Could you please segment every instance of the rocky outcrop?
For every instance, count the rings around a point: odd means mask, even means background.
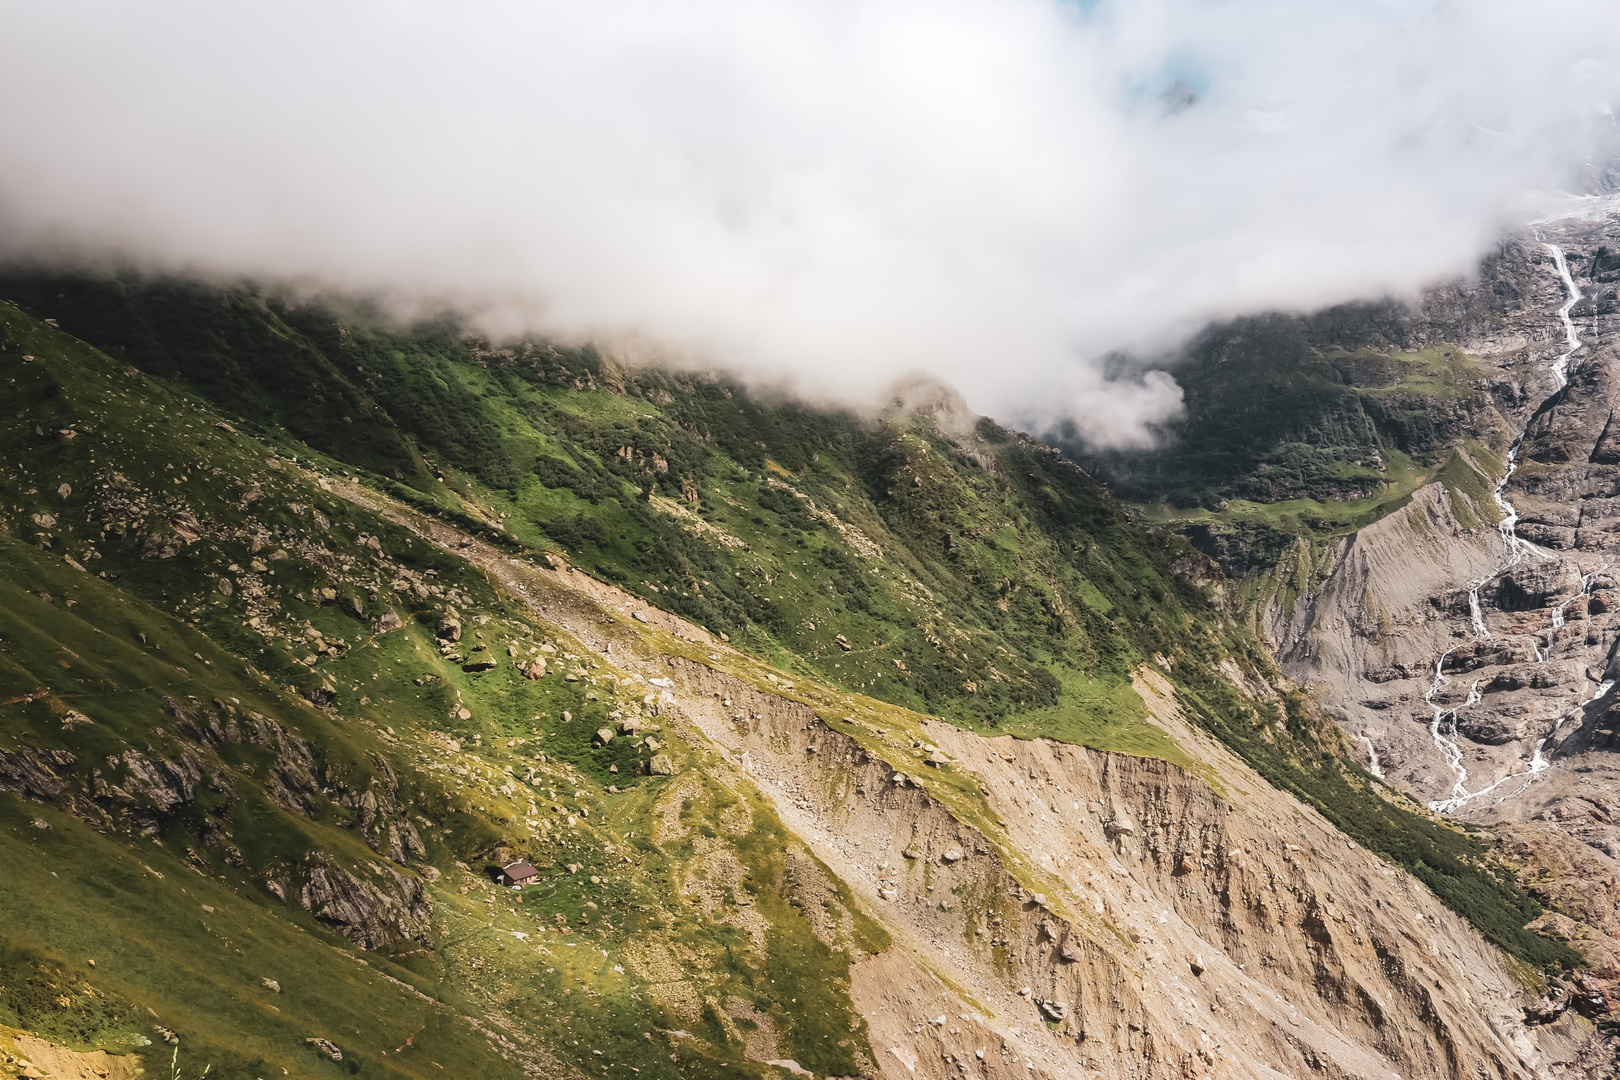
[[[286,810],[310,819],[332,804],[348,810],[353,827],[371,849],[401,866],[377,862],[363,864],[376,880],[369,882],[321,851],[314,852],[293,870],[269,871],[264,879],[270,891],[285,901],[296,902],[359,946],[373,949],[428,942],[432,910],[420,879],[400,868],[425,855],[425,846],[402,801],[399,778],[386,758],[372,754],[364,772],[336,767],[321,758],[312,744],[269,716],[215,699],[211,704],[171,697],[164,699],[164,711],[186,742],[164,749],[126,747],[87,772],[77,757],[66,750],[0,749],[0,789],[54,804],[97,827],[129,827],[156,838],[175,822],[194,833],[204,846],[220,850],[231,865],[244,866],[243,857],[232,842],[228,811],[240,796],[219,751],[229,744],[253,746],[269,752],[269,763],[253,770],[263,794]]]
[[[208,770],[200,756],[185,750],[175,760],[151,759],[137,750],[128,749],[115,759],[123,769],[118,785],[137,800],[145,800],[161,815],[171,814],[192,801]],[[220,781],[226,792],[230,792],[228,776]]]
[[[359,816],[359,831],[371,849],[387,856],[397,863],[405,864],[426,854],[426,848],[415,826],[409,819],[399,797],[399,784],[393,768],[378,754],[370,756],[375,771],[364,789],[358,792],[340,780],[333,780],[333,801],[350,808]]]
[[[316,854],[302,866],[295,894],[298,904],[359,947],[373,950],[388,948],[407,941],[430,944],[431,910],[420,880],[390,868],[378,869],[378,883],[368,882]],[[278,891],[291,892],[284,884]]]
[[[1570,373],[1568,385],[1551,397],[1530,420],[1525,430],[1521,452],[1524,460],[1548,464],[1577,464],[1594,462],[1600,456],[1599,445],[1620,436],[1614,429],[1611,405],[1620,386],[1616,371],[1617,357],[1611,348],[1595,347],[1587,351]]]
[[[316,813],[323,786],[318,776],[319,764],[313,747],[308,741],[293,735],[278,721],[255,711],[242,711],[224,702],[215,700],[211,710],[198,703],[183,703],[170,697],[165,700],[165,710],[177,720],[181,733],[197,741],[215,747],[231,743],[259,746],[273,751],[273,762],[265,778],[264,791],[282,806],[307,817]]]
[[[42,800],[55,799],[63,793],[67,775],[76,761],[75,756],[66,750],[45,751],[26,748],[14,750],[0,749],[0,790],[15,792],[31,798]]]
[[[235,743],[259,746],[274,752],[273,763],[264,779],[264,791],[285,808],[309,817],[315,814],[323,797],[354,812],[360,832],[369,847],[403,865],[425,854],[425,845],[401,802],[398,777],[388,761],[376,753],[370,756],[371,773],[360,787],[343,771],[319,760],[311,743],[289,732],[280,722],[255,711],[244,711],[216,699],[211,710],[197,703],[184,704],[172,698],[165,700],[166,711],[177,720],[181,733],[210,746]]]

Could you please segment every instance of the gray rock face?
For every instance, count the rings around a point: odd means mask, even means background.
[[[161,813],[167,814],[192,801],[205,773],[204,763],[194,753],[183,753],[176,761],[150,760],[138,751],[131,749],[121,754],[121,762],[126,772],[122,787],[137,798],[147,800]]]
[[[263,787],[281,806],[306,816],[314,816],[323,797],[356,813],[358,828],[370,849],[403,864],[426,853],[424,844],[400,801],[398,779],[389,763],[379,755],[371,755],[372,776],[361,787],[341,770],[319,762],[311,743],[290,733],[280,722],[254,711],[242,712],[217,700],[212,710],[167,699],[166,711],[176,719],[182,734],[210,747],[231,743],[255,745],[274,751],[274,761]],[[170,786],[174,806],[190,800],[191,793]],[[178,767],[164,762],[161,768],[154,766],[147,771],[171,772]]]
[[[17,750],[0,749],[0,790],[10,791],[37,799],[52,799],[62,794],[64,787],[63,775],[74,765],[76,758],[68,751],[43,751],[24,748]]]
[[[279,722],[255,711],[242,712],[222,702],[215,702],[212,710],[170,698],[165,700],[165,710],[176,719],[181,734],[213,748],[228,743],[255,745],[274,751],[274,763],[264,785],[268,794],[284,807],[307,816],[314,815],[323,786],[317,774],[319,766],[313,747],[306,741],[292,734]]]
[[[391,766],[379,755],[372,754],[371,759],[375,771],[364,790],[357,790],[328,769],[330,797],[335,802],[357,812],[359,831],[371,850],[387,856],[397,863],[405,864],[424,855],[427,849],[400,800],[398,780]]]
[[[322,862],[316,857],[305,864],[303,881],[297,892],[297,902],[321,921],[330,924],[338,933],[363,948],[375,950],[405,941],[430,942],[431,911],[420,881],[389,868],[376,885],[361,879],[343,868]]]
[[[1620,314],[1612,285],[1599,280],[1620,246],[1620,217],[1553,222],[1543,232],[1564,250],[1574,282],[1587,296],[1570,314],[1583,345],[1568,357],[1568,384],[1560,386],[1555,366],[1570,347],[1557,310],[1569,296],[1550,252],[1534,240],[1521,243],[1520,308],[1492,325],[1474,324],[1461,341],[1465,349],[1525,388],[1522,407],[1502,397],[1507,432],[1523,431],[1515,468],[1495,497],[1433,485],[1417,493],[1410,506],[1319,552],[1305,596],[1271,605],[1265,631],[1289,675],[1310,686],[1365,754],[1368,767],[1440,811],[1491,826],[1542,898],[1575,917],[1560,935],[1585,952],[1593,965],[1588,988],[1555,988],[1533,1008],[1532,1021],[1547,1022],[1595,994],[1620,1006],[1620,859],[1620,739],[1620,481]],[[1504,507],[1517,511],[1517,525],[1499,529]]]

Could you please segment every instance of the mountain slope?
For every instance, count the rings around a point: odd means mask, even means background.
[[[404,450],[397,478],[305,416],[314,447],[292,438],[297,395],[232,395],[151,375],[9,308],[0,308],[11,425],[4,434],[5,595],[0,779],[10,861],[1,1022],[80,1047],[128,1051],[173,1029],[186,1057],[228,1076],[358,1070],[376,1075],[516,1074],[766,1075],[788,1060],[819,1075],[938,1075],[968,1059],[989,1075],[1072,1075],[1077,1068],[1257,1076],[1325,1061],[1346,1075],[1530,1074],[1542,1058],[1518,1020],[1519,969],[1387,860],[1409,867],[1500,944],[1539,966],[1574,964],[1566,948],[1520,928],[1538,913],[1471,840],[1418,816],[1339,758],[1337,738],[1209,595],[1208,565],[1182,543],[1136,526],[1082,473],[1034,442],[955,415],[943,399],[875,421],[755,401],[721,380],[621,371],[592,352],[510,351],[420,331],[453,352],[403,348],[410,334],[234,297],[305,354],[326,324],[337,341],[371,341],[370,361],[324,357]],[[385,354],[444,392],[409,429],[352,376]],[[487,424],[517,476],[433,440]],[[493,888],[483,867],[520,854],[534,859],[543,881],[518,895]],[[240,368],[259,387],[263,357]]]
[[[329,1038],[375,1074],[426,1075],[439,1065],[484,1076],[587,1065],[593,1048],[630,1063],[676,1054],[741,1062],[720,1026],[679,1051],[646,1038],[682,1025],[616,970],[647,925],[668,924],[688,855],[633,843],[669,812],[640,773],[654,754],[643,738],[593,749],[592,731],[648,714],[606,671],[527,679],[506,652],[572,666],[585,655],[579,644],[506,604],[470,566],[321,491],[297,466],[225,429],[198,404],[38,327],[8,321],[12,398],[36,423],[14,428],[6,454],[17,463],[5,541],[13,584],[6,607],[4,787],[57,805],[38,830],[26,805],[8,802],[12,864],[39,872],[9,877],[8,948],[17,972],[75,970],[99,954],[97,994],[124,1002],[109,1049],[153,1036],[146,1008],[226,1075],[252,1075],[261,1059],[307,1074],[317,1067],[304,1038]],[[838,927],[819,936],[791,904],[761,903],[771,940],[793,947],[814,1009],[776,1014],[781,1044],[829,1071],[859,1066],[858,1030],[839,1048],[821,1048],[821,1024],[848,1012]],[[689,980],[745,1000],[770,978],[766,955],[749,960],[729,927],[696,925],[680,936]],[[733,841],[755,887],[769,892],[794,845],[764,811]],[[534,851],[548,887],[519,907],[492,888],[481,867],[518,843]],[[596,962],[522,944],[560,917],[610,954]],[[296,941],[300,931],[312,939],[296,949],[219,958],[253,932]],[[695,826],[738,802],[724,792],[674,811]],[[105,908],[133,874],[152,878],[140,907]],[[251,1038],[218,1005],[260,997],[239,1007],[260,1019]],[[523,1002],[508,1002],[492,965],[525,981]],[[163,944],[124,961],[107,955],[122,940]],[[355,976],[348,942],[385,955]],[[487,1034],[522,1030],[526,1043],[515,1051]],[[42,886],[49,871],[74,873],[73,886]],[[579,1001],[563,1014],[543,1009],[545,999]],[[14,1022],[40,1027],[24,999]],[[588,1024],[586,1050],[566,1030]],[[483,657],[499,658],[494,673],[476,672]]]

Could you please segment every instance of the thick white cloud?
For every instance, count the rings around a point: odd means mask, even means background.
[[[956,385],[975,408],[1014,420],[1070,417],[1096,441],[1127,445],[1180,401],[1171,379],[1112,383],[1097,359],[1111,349],[1159,346],[1212,317],[1408,290],[1466,270],[1533,197],[1567,184],[1615,131],[1607,103],[1620,97],[1620,8],[1610,0],[1332,0],[703,0],[248,2],[12,0],[0,17],[0,242],[11,254],[71,251],[128,258],[153,269],[260,277],[381,294],[403,304],[455,304],[495,332],[531,331],[639,343],[830,398],[858,401],[917,371]],[[1176,112],[1161,95],[1178,77],[1201,91],[1196,104]]]

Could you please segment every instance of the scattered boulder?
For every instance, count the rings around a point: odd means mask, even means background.
[[[672,760],[667,754],[657,754],[649,761],[648,768],[649,775],[660,776],[671,776],[675,774],[676,770]]]
[[[593,737],[593,744],[597,746],[605,746],[613,741],[615,733],[611,728],[603,727],[596,730]]]
[[[461,639],[463,627],[459,618],[453,613],[448,613],[441,619],[436,630],[436,635],[440,640],[455,642]]]
[[[198,540],[204,530],[201,522],[188,510],[182,509],[175,512],[165,524],[161,524],[146,534],[142,541],[142,552],[145,557],[160,559],[174,558],[186,546]]]
[[[268,978],[262,978],[262,984],[273,993],[279,994],[283,991],[278,981]]]
[[[959,861],[964,857],[964,853],[961,847],[953,845],[941,854],[941,860],[947,864],[953,864]]]
[[[463,671],[470,673],[480,673],[489,671],[497,667],[497,660],[492,656],[486,654],[468,661],[462,665]]]
[[[1059,1023],[1068,1017],[1070,1009],[1067,1003],[1049,1000],[1043,1000],[1037,1003],[1040,1010],[1048,1019]]]
[[[376,634],[384,634],[401,629],[404,625],[403,620],[395,610],[391,608],[372,622],[372,632]],[[364,614],[358,600],[351,600],[358,614]]]
[[[851,651],[852,646],[843,633],[838,633],[834,639],[835,643],[841,650],[846,652]]]
[[[547,674],[547,666],[544,657],[537,657],[521,668],[522,673],[528,680],[539,680]]]
[[[306,1042],[334,1061],[340,1061],[344,1058],[341,1049],[332,1041],[322,1038],[307,1038]]]
[[[1524,1009],[1525,1020],[1527,1024],[1536,1025],[1551,1023],[1563,1015],[1568,1009],[1571,1003],[1571,995],[1568,989],[1562,985],[1554,984],[1535,1001]]]

